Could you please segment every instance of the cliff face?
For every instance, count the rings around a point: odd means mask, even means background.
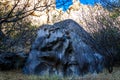
[[[39,25],[48,24],[53,24],[53,23],[67,19],[72,19],[79,23],[81,25],[88,31],[91,27],[92,26],[98,27],[101,26],[99,19],[101,19],[105,18],[110,21],[115,23],[112,25],[118,26],[120,25],[116,25],[116,23],[115,22],[119,22],[120,17],[118,16],[115,21],[115,19],[114,20],[110,18],[111,12],[105,9],[101,6],[98,4],[94,5],[96,6],[84,5],[80,4],[79,0],[73,0],[73,6],[72,4],[66,12],[65,12],[61,10],[56,9],[55,0],[20,0],[20,1],[16,9],[17,10],[19,11],[26,3],[27,5],[25,9],[25,11],[30,10],[35,8],[33,7],[39,7],[33,11],[27,19],[31,21],[32,25],[41,26]],[[11,0],[4,0],[0,1],[1,4],[6,5],[7,5],[9,10],[10,9],[14,6],[15,1]],[[93,29],[92,30],[93,32]]]
[[[29,18],[31,21],[33,25],[35,25],[39,26],[45,24],[53,24],[53,23],[67,19],[72,19],[74,20],[84,27],[85,30],[89,31],[91,28],[92,32],[95,25],[96,30],[100,25],[101,27],[100,19],[106,18],[105,19],[105,20],[109,20],[110,22],[110,19],[113,23],[113,19],[110,18],[110,16],[111,12],[108,11],[98,4],[94,5],[96,6],[83,5],[81,4],[77,1],[75,1],[66,12],[63,11],[59,9],[59,10],[55,8],[55,5],[52,5],[47,9],[41,12],[37,11],[35,11],[33,15],[32,13]],[[114,21],[115,26],[117,26],[119,25],[116,25],[115,20]],[[119,16],[117,20],[116,18],[117,22],[119,20]]]

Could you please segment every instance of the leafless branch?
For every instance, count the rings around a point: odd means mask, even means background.
[[[20,0],[17,0],[17,1],[7,15],[3,15],[0,19],[0,24],[4,23],[15,22],[20,20],[28,16],[34,12],[35,11],[43,11],[52,5],[53,4],[46,5],[48,4],[44,5],[40,5],[41,0],[39,0],[36,4],[35,2],[33,8],[29,9],[26,9],[29,7],[27,7],[29,4],[30,0],[27,0],[23,5],[25,5],[21,8],[19,8],[21,9],[16,11],[18,12],[14,12],[15,8],[17,8],[22,5],[17,5],[20,3]],[[40,8],[41,8],[41,9],[40,10]]]

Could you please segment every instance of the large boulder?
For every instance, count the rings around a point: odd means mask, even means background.
[[[76,76],[83,75],[89,72],[92,73],[97,73],[102,72],[102,71],[104,67],[104,60],[105,62],[104,56],[101,55],[97,50],[97,48],[94,41],[90,35],[79,25],[74,21],[70,19],[53,24],[55,25],[45,25],[41,26],[39,30],[38,29],[37,37],[31,48],[25,67],[24,66],[23,71],[25,74],[29,74],[46,75],[51,75],[53,74],[61,76],[69,76],[71,75]]]

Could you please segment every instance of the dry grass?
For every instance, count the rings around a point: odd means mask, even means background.
[[[30,76],[26,75],[22,74],[23,73],[19,70],[15,71],[17,70],[8,71],[4,72],[0,72],[0,80],[62,80],[60,79],[65,80],[120,80],[120,67],[118,68],[119,67],[114,67],[114,71],[110,74],[111,73],[108,73],[105,69],[104,72],[97,75],[89,74],[82,77],[73,77],[61,78],[57,76],[42,76],[28,75]]]

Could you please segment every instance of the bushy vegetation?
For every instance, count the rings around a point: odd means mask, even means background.
[[[23,0],[14,0],[16,1],[10,0],[4,0],[0,1],[0,51],[4,52],[5,51],[12,51],[12,52],[16,51],[10,48],[13,47],[17,45],[18,46],[26,47],[24,46],[27,44],[29,44],[30,45],[33,40],[35,36],[35,34],[36,26],[32,25],[31,26],[31,22],[27,17],[32,14],[32,13],[38,9],[41,11],[43,11],[45,10],[43,9],[47,7],[47,3],[45,6],[43,4],[42,8],[41,5],[38,5],[43,1],[39,1],[35,3],[31,3],[30,5],[31,0],[21,1]],[[17,49],[16,47],[15,49]]]
[[[107,16],[98,17],[97,19],[100,25],[97,32],[93,32],[93,37],[97,43],[99,47],[102,47],[102,50],[106,52],[104,53],[110,55],[114,58],[114,62],[118,64],[120,61],[120,25],[119,27],[120,23],[115,19],[118,18],[120,15],[118,12],[119,11],[115,11],[113,12],[112,12],[108,15],[110,16],[105,17]]]
[[[1,26],[4,26],[4,32],[6,37],[4,38],[3,39],[0,43],[1,47],[0,45],[0,50],[3,51],[8,51],[13,52],[17,51],[15,50],[17,47],[16,48],[13,46],[17,46],[20,47],[21,45],[21,48],[26,48],[24,47],[30,46],[30,45],[34,39],[36,35],[36,33],[35,33],[37,28],[36,27],[31,25],[29,21],[24,20],[20,20],[20,21],[13,23],[6,23]]]

